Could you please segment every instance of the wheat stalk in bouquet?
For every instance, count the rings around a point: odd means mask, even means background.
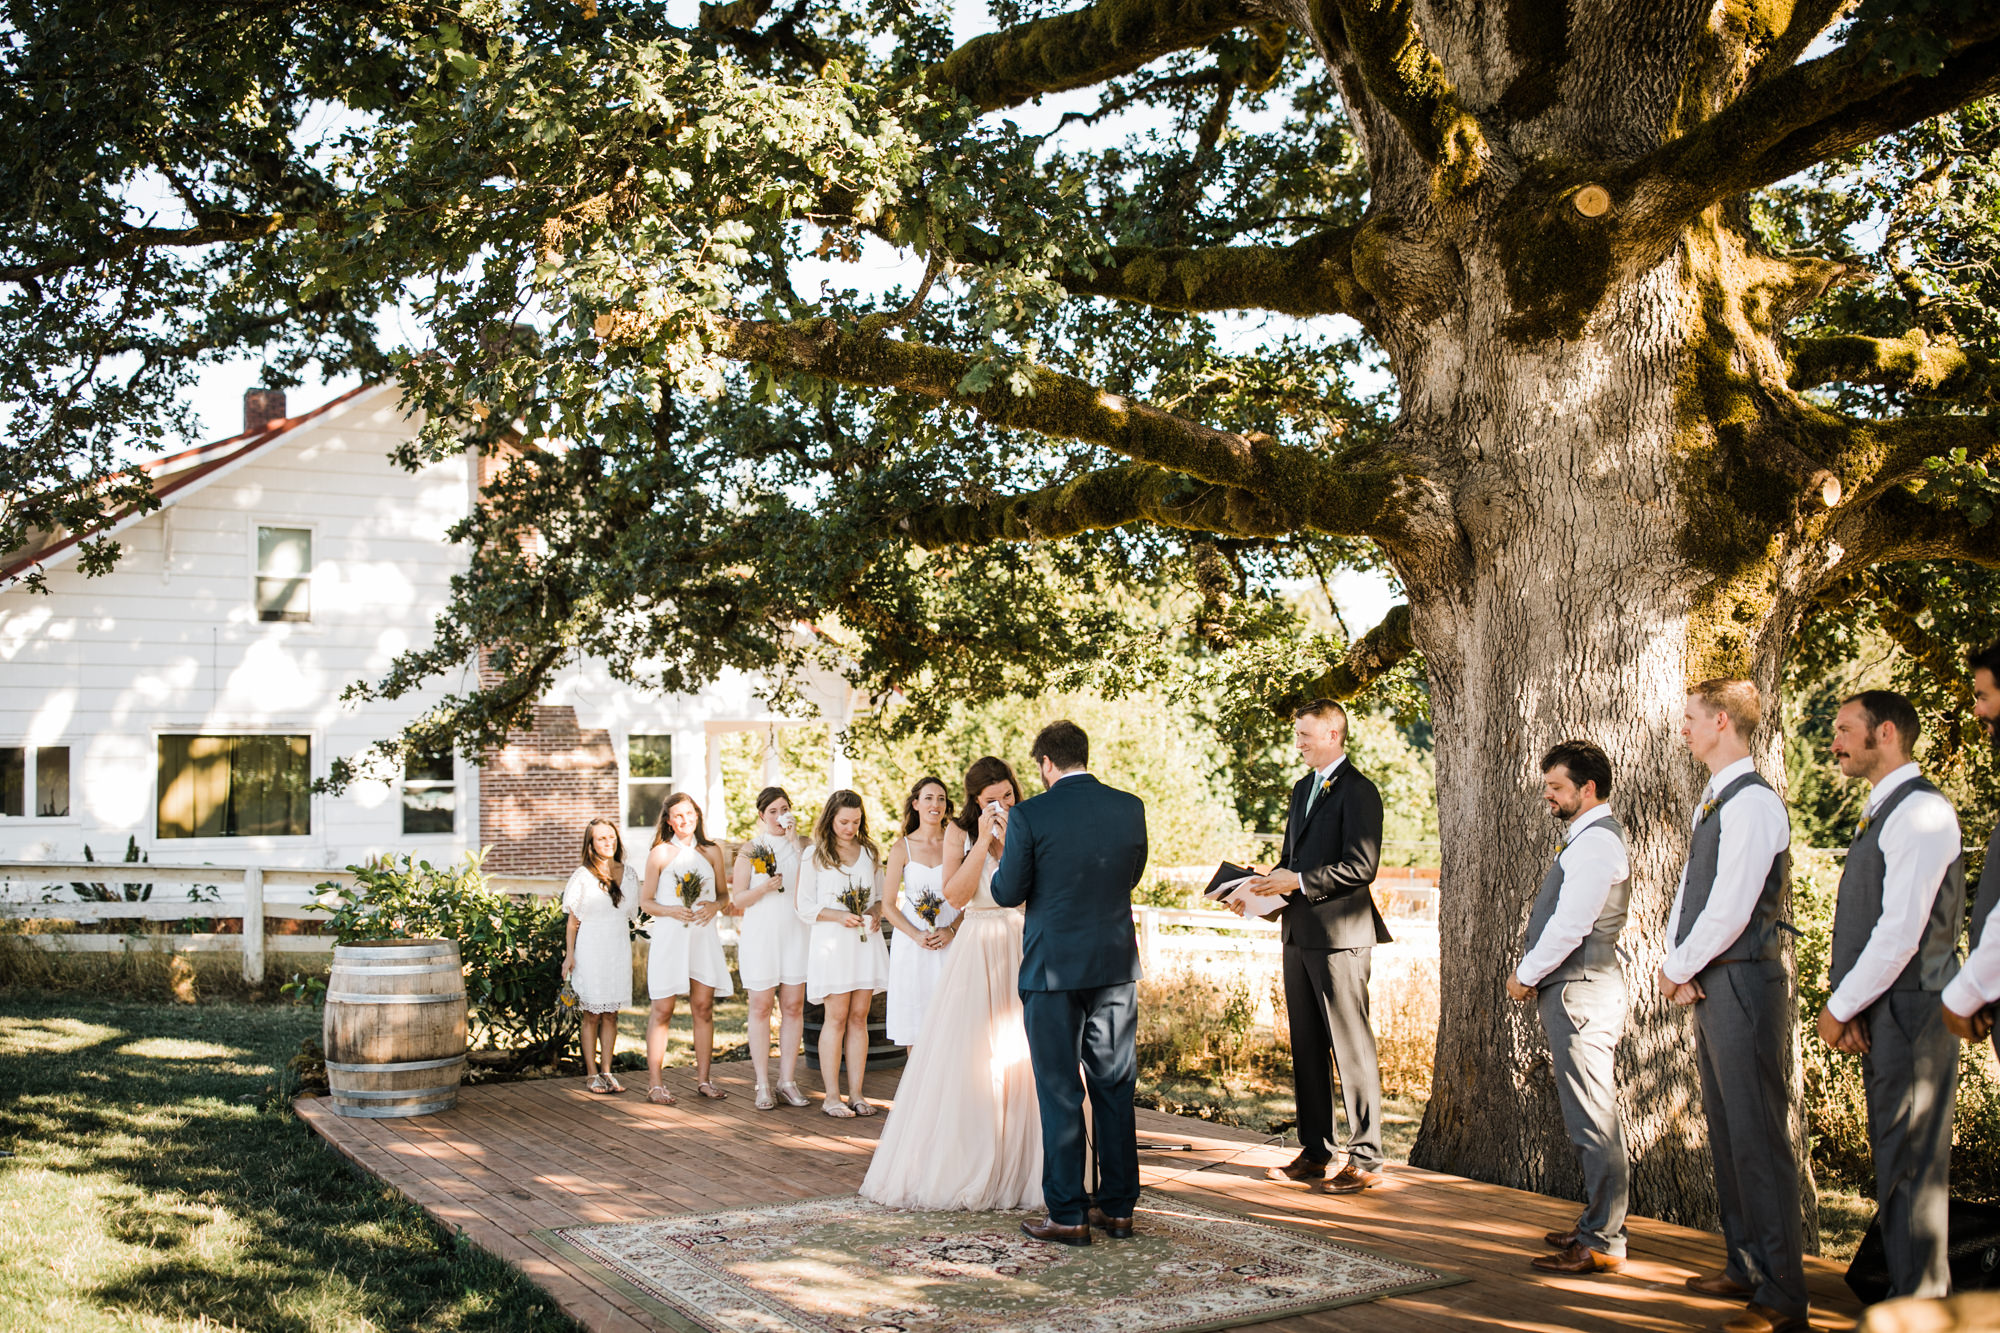
[[[767,844],[760,841],[750,846],[747,854],[754,873],[768,878],[776,876],[777,860],[774,849]],[[785,889],[781,880],[776,891],[781,894]]]
[[[866,913],[873,901],[872,889],[867,887],[850,883],[840,896],[841,905],[850,913],[863,919],[858,931],[859,938],[865,943],[869,934],[869,924]]]
[[[701,876],[692,870],[679,875],[676,880],[676,892],[684,908],[692,911],[701,900],[706,886]]]
[[[929,930],[936,931],[938,918],[945,904],[944,899],[933,890],[925,889],[914,903],[915,912]]]

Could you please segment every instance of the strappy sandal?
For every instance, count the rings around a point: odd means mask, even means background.
[[[726,1100],[728,1095],[709,1081],[703,1081],[696,1084],[696,1091],[704,1098],[714,1100]]]
[[[854,1114],[860,1117],[872,1117],[878,1113],[878,1109],[870,1102],[863,1097],[851,1098],[849,1104]]]
[[[610,1095],[613,1090],[608,1085],[603,1075],[592,1075],[587,1082],[587,1090],[593,1094]]]
[[[673,1094],[663,1086],[655,1085],[648,1090],[648,1100],[655,1104],[666,1106],[672,1106],[677,1104],[677,1100]]]
[[[776,1108],[777,1103],[767,1085],[761,1083],[756,1086],[754,1106],[758,1111],[770,1111]]]
[[[824,1114],[831,1117],[844,1119],[849,1118],[855,1118],[858,1113],[847,1105],[836,1098],[829,1097],[823,1108]]]
[[[614,1094],[624,1093],[625,1089],[621,1082],[608,1070],[601,1075],[610,1092]]]
[[[782,1082],[777,1087],[777,1095],[787,1105],[793,1107],[805,1107],[810,1105],[809,1099],[804,1095],[795,1082]]]

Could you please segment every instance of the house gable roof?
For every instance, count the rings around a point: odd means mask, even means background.
[[[271,420],[262,430],[243,433],[140,464],[140,469],[151,479],[160,510],[166,508],[220,477],[285,442],[302,429],[340,407],[385,386],[379,383],[365,383],[301,415]],[[38,564],[46,569],[67,560],[82,542],[81,535],[59,530],[0,558],[0,590],[6,589]],[[129,505],[113,515],[100,534],[111,537],[157,510],[143,512]]]

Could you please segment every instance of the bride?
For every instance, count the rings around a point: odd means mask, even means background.
[[[1021,910],[998,907],[988,889],[1004,847],[1006,813],[1021,797],[1018,781],[1006,762],[990,756],[978,759],[965,774],[966,807],[945,838],[945,898],[964,913],[860,1194],[886,1206],[935,1210],[1012,1210],[1042,1207],[1040,1119],[1019,994],[1023,920]]]

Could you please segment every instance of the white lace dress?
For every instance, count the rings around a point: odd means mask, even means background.
[[[712,986],[718,997],[735,993],[716,919],[698,926],[661,916],[651,916],[648,986],[652,1000],[690,994],[692,981]],[[694,874],[702,885],[696,904],[716,901],[715,878],[710,862],[696,847],[675,840],[666,844],[675,849],[675,857],[661,870],[654,898],[663,905],[685,906],[677,887],[683,875]]]
[[[806,982],[812,934],[810,925],[800,919],[795,907],[802,849],[796,837],[770,837],[759,834],[748,844],[770,846],[786,890],[765,895],[745,909],[738,923],[738,970],[744,990],[751,992]],[[750,884],[753,889],[764,879],[753,870]]]
[[[890,947],[889,993],[886,1008],[886,1032],[890,1042],[911,1047],[917,1040],[934,991],[953,945],[935,950],[924,948],[921,937],[897,933]],[[897,903],[904,919],[923,929],[928,925],[918,907],[928,894],[939,903],[934,925],[941,930],[959,919],[960,913],[943,900],[943,867],[923,865],[912,860],[906,863]]]
[[[578,867],[565,886],[561,900],[563,909],[580,922],[574,947],[575,966],[570,977],[582,1011],[592,1013],[614,1013],[632,1004],[632,957],[630,927],[639,912],[640,876],[629,866],[624,869],[619,902],[614,904],[608,891],[588,868]]]
[[[889,989],[887,950],[879,927],[868,930],[864,939],[859,928],[817,919],[820,910],[846,910],[842,896],[850,887],[860,890],[871,904],[876,900],[876,861],[864,850],[852,865],[821,866],[815,849],[808,847],[802,854],[796,908],[799,919],[810,924],[810,947],[807,976],[807,999],[821,1004],[827,996],[859,990],[878,991]]]

